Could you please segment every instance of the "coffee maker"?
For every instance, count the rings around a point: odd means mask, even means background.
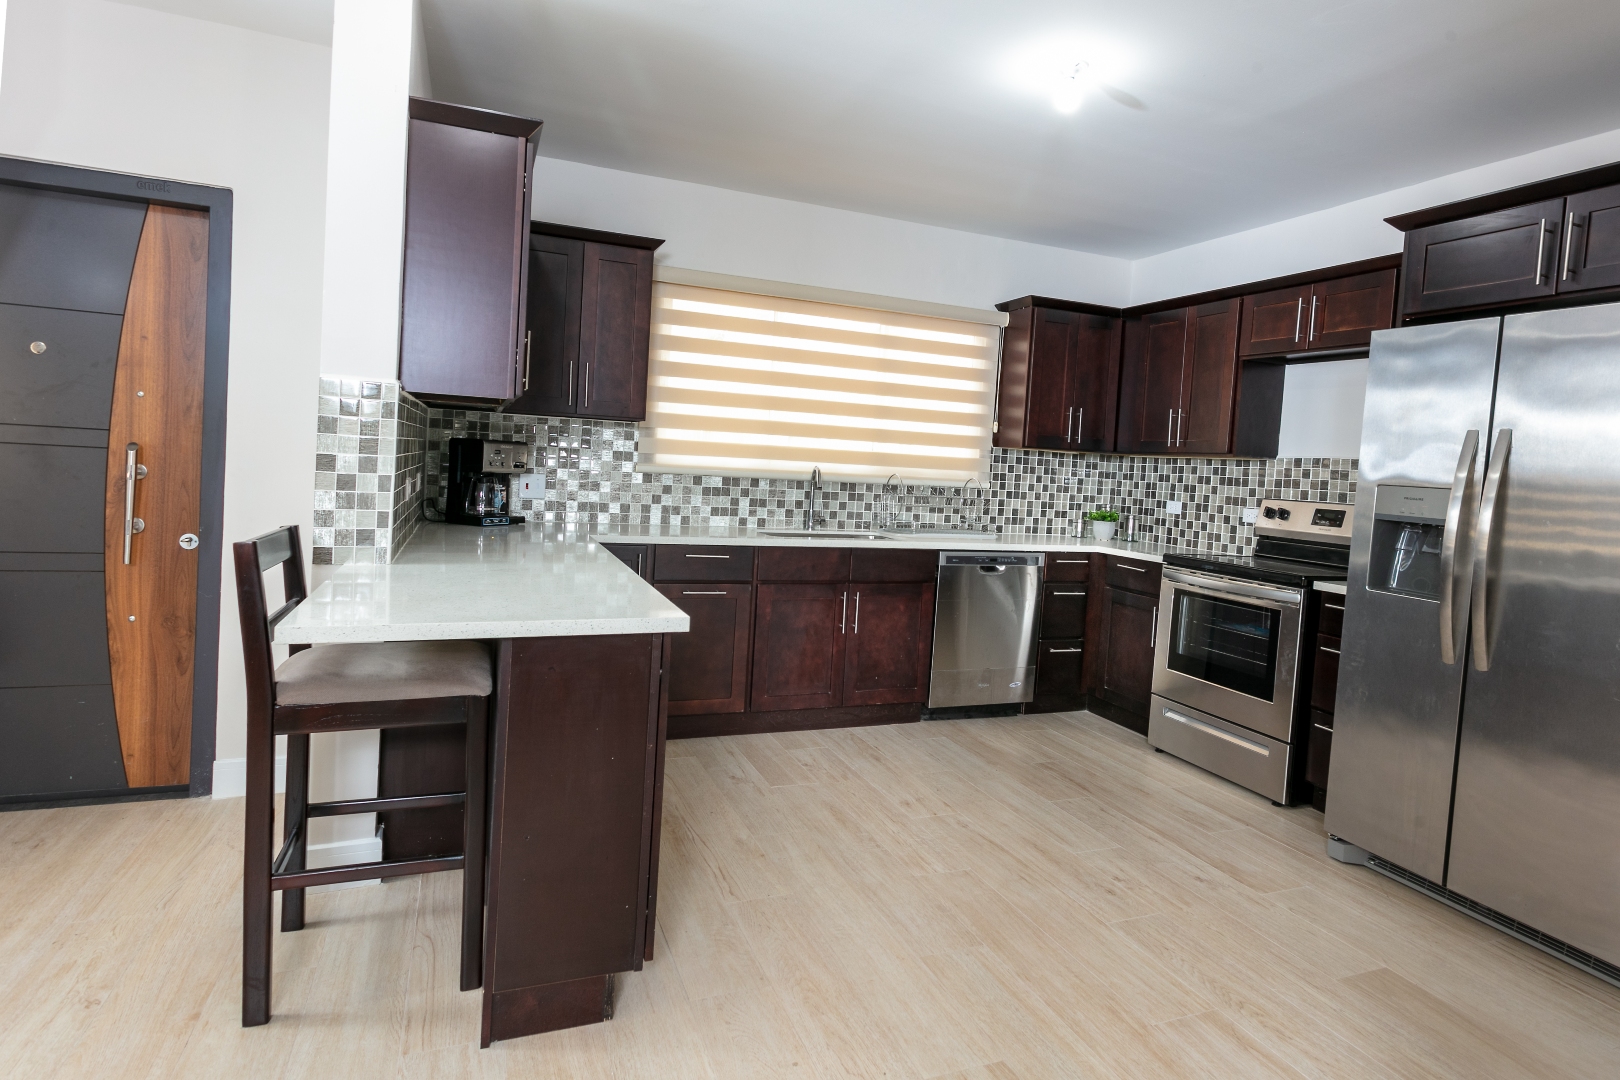
[[[448,450],[448,487],[444,517],[448,523],[482,526],[498,526],[524,522],[525,518],[511,513],[513,478],[528,471],[534,455],[532,447],[525,443],[491,441],[474,438],[450,438]]]

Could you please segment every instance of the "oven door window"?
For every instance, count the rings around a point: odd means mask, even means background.
[[[1268,702],[1273,701],[1276,682],[1276,661],[1281,613],[1273,608],[1176,589],[1167,662],[1169,669]]]

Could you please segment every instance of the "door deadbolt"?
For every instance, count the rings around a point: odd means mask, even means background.
[[[144,520],[137,517],[132,519],[129,530],[133,533],[140,533],[144,531],[145,525]]]
[[[193,533],[188,532],[181,535],[178,542],[182,548],[189,551],[197,548],[200,542],[199,538]]]

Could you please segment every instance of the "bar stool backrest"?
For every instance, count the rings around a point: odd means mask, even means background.
[[[272,644],[274,627],[307,597],[298,526],[288,526],[233,545],[239,613],[244,651],[249,713],[261,708],[266,718],[274,706],[274,659]],[[263,574],[278,565],[282,568],[284,602],[275,612],[267,612]],[[309,646],[293,646],[291,651],[299,651]]]

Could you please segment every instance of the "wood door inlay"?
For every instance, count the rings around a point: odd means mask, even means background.
[[[117,724],[126,779],[131,788],[189,783],[198,553],[180,548],[181,535],[199,531],[208,238],[208,214],[155,205],[148,210],[137,251],[120,340],[108,445],[105,559],[108,633]],[[134,513],[147,528],[132,538],[130,565],[123,562],[126,444],[139,445],[138,460],[149,472],[136,482]]]

